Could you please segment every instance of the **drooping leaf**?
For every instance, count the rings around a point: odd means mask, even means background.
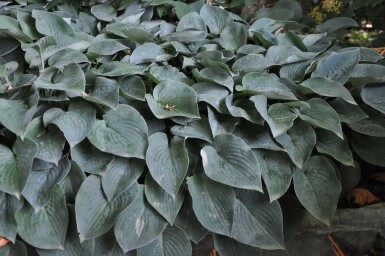
[[[254,149],[253,153],[257,160],[258,164],[260,170],[269,195],[270,201],[271,202],[278,199],[285,194],[290,185],[293,174],[293,165],[291,160],[286,153],[282,152]]]
[[[132,76],[126,76],[120,80],[119,84],[120,88],[120,92],[121,96],[133,99],[142,100],[144,100],[146,91],[145,85],[143,81],[139,76],[134,75]]]
[[[23,139],[25,135],[26,130],[30,120],[32,119],[27,118],[28,108],[23,102],[15,100],[0,99],[0,123],[8,129]]]
[[[52,192],[52,194],[47,204],[38,210],[35,209],[25,201],[23,206],[15,215],[18,227],[18,233],[24,241],[35,247],[43,249],[63,249],[69,220],[64,191],[59,186],[55,186]]]
[[[235,130],[236,126],[241,120],[239,117],[232,117],[228,115],[222,115],[217,113],[209,107],[207,108],[208,112],[208,118],[212,133],[214,137],[220,134],[226,134],[231,133]]]
[[[344,140],[340,138],[330,131],[321,129],[317,129],[317,142],[316,147],[318,152],[327,154],[331,156],[343,164],[347,166],[353,166],[353,157],[346,140],[346,137]]]
[[[191,244],[187,235],[183,230],[178,227],[174,226],[167,226],[160,236],[158,236],[155,240],[148,244],[142,247],[137,250],[137,256],[155,256],[159,255],[166,256],[190,256],[192,253],[192,249]]]
[[[235,255],[250,256],[260,256],[261,254],[261,249],[256,247],[247,245],[239,242],[234,239],[222,235],[214,234],[214,246],[217,251],[223,256],[231,256]]]
[[[122,158],[116,156],[108,165],[101,175],[102,177],[102,184],[103,190],[109,202],[113,202],[116,198],[126,190],[133,185],[140,176],[144,170],[145,162],[142,160],[134,158]]]
[[[84,255],[92,255],[94,250],[95,242],[93,239],[91,240],[81,242],[79,238],[78,232],[77,230],[75,210],[73,205],[68,205],[69,219],[69,223],[67,233],[64,244],[63,249],[47,250],[37,249],[39,255],[44,256],[63,256]]]
[[[351,104],[357,105],[355,104],[357,104],[354,99],[349,92],[343,85],[336,81],[329,79],[325,77],[313,77],[304,81],[300,84],[301,86],[306,88],[307,89],[312,93],[316,93],[322,96],[333,97],[338,97],[342,99]]]
[[[264,249],[284,249],[283,239],[284,241],[283,232],[283,218],[281,209],[277,200],[270,203],[267,193],[263,194],[256,191],[248,190],[235,190],[234,218],[231,236],[242,243]]]
[[[339,137],[343,140],[343,135],[339,117],[335,110],[325,101],[321,99],[317,98],[312,98],[306,102],[310,105],[310,108],[305,107],[301,107],[298,113],[299,117],[303,120],[317,127],[332,131]]]
[[[291,31],[284,31],[283,33],[279,34],[277,38],[278,42],[278,46],[294,46],[304,52],[307,52],[308,50],[306,46],[303,42],[301,38],[295,33]]]
[[[71,164],[68,157],[63,157],[59,162],[57,166],[55,164],[39,160],[35,160],[22,193],[25,198],[34,209],[39,210],[47,204],[56,185],[58,183],[67,175],[71,168]]]
[[[117,13],[115,9],[110,4],[105,3],[101,4],[95,5],[91,7],[91,12],[94,16],[100,20],[108,22],[110,22],[116,17]]]
[[[105,255],[112,256],[128,256],[131,254],[125,254],[123,250],[119,245],[115,237],[113,228],[111,228],[111,229],[102,235],[95,238],[95,245],[93,255],[96,256],[107,256]]]
[[[329,79],[337,81],[341,84],[345,84],[355,69],[358,63],[360,54],[358,50],[354,50],[352,51],[337,53],[333,54],[327,57],[318,63],[316,70],[312,73],[311,77],[325,77]]]
[[[234,81],[229,72],[219,67],[213,66],[211,67],[207,67],[199,71],[194,69],[193,73],[196,79],[201,82],[208,81],[214,82],[227,88],[232,92],[233,91]]]
[[[73,29],[62,17],[55,13],[34,9],[32,12],[32,16],[36,21],[36,28],[38,32],[44,35],[50,36],[63,35],[69,35],[75,32],[74,31]]]
[[[118,106],[119,102],[119,87],[118,83],[114,80],[103,77],[97,77],[95,81],[95,85],[90,94],[89,94],[83,97],[90,102],[94,102],[111,108],[115,110]]]
[[[282,83],[269,74],[265,74],[252,72],[245,75],[242,80],[242,86],[236,86],[237,91],[243,91],[247,92],[251,94],[261,94],[271,99],[292,100],[297,100],[293,93]]]
[[[233,117],[240,117],[245,119],[251,122],[262,125],[264,121],[263,120],[263,119],[259,113],[255,108],[253,102],[249,100],[245,100],[241,99],[233,102],[233,95],[228,95],[225,100],[227,109]]]
[[[209,178],[202,176],[195,175],[188,178],[187,182],[189,191],[193,201],[193,209],[196,216],[199,221],[204,227],[213,232],[219,234],[230,236],[233,223],[235,200],[235,195],[232,188],[211,180]]]
[[[385,78],[384,71],[385,73],[385,68],[383,65],[373,64],[358,64],[355,68],[353,72],[351,74],[349,80],[352,84],[352,85],[356,87],[368,84],[377,83],[383,83],[385,82]]]
[[[331,33],[340,29],[355,27],[359,27],[358,26],[357,22],[353,19],[348,17],[338,17],[330,19],[316,26],[316,29],[317,31],[322,33],[323,32]]]
[[[36,143],[26,138],[25,137],[24,141],[17,139],[13,146],[12,151],[8,148],[3,145],[0,145],[0,190],[15,196],[19,199],[22,191],[27,181],[30,171],[32,167],[33,160],[38,150]]]
[[[74,63],[68,65],[64,67],[63,72],[56,76],[53,82],[46,80],[43,78],[39,78],[34,81],[34,85],[39,88],[57,90],[61,91],[76,92],[80,93],[84,92],[85,88],[85,77],[84,73],[78,64]]]
[[[169,142],[166,134],[162,133],[155,133],[149,137],[149,145],[146,154],[146,163],[153,178],[160,186],[172,196],[175,197],[186,175],[189,161],[184,139],[177,137],[172,138],[170,142]]]
[[[177,32],[187,30],[198,30],[207,32],[207,28],[205,23],[198,13],[194,12],[190,12],[182,17],[177,25],[176,30]]]
[[[211,179],[224,184],[234,187],[262,191],[261,175],[261,171],[258,167],[257,161],[254,156],[251,150],[243,140],[231,134],[223,134],[215,136],[213,146],[205,146],[201,151],[202,162],[206,175]]]
[[[308,123],[301,121],[296,121],[293,126],[286,132],[276,137],[277,142],[281,144],[292,160],[294,164],[300,168],[302,168],[304,164],[308,159],[316,143],[316,135],[312,127]]]
[[[314,52],[303,52],[299,49],[297,47],[291,46],[273,46],[269,47],[266,53],[265,58],[269,59],[276,63],[281,65],[285,64],[294,63],[307,60],[311,60],[319,54],[320,53]]]
[[[82,184],[76,197],[75,205],[75,209],[77,224],[77,228],[81,241],[88,240],[101,235],[110,229],[121,212],[137,199],[139,192],[139,186],[136,182],[129,188],[127,189],[113,200],[109,202],[104,193],[102,186],[101,178],[95,175],[92,175],[87,177],[85,181]],[[91,197],[94,200],[90,200]]]
[[[173,197],[168,193],[158,184],[155,181],[150,175],[146,175],[145,182],[145,193],[147,200],[151,205],[160,214],[168,221],[170,225],[173,225],[176,217],[181,207],[184,200],[184,196],[182,191],[180,191]]]
[[[316,218],[325,224],[330,225],[332,216],[333,216],[336,209],[338,200],[341,190],[341,184],[337,178],[333,167],[326,158],[319,156],[314,156],[307,161],[301,170],[296,168],[293,180],[295,192],[299,200],[306,210]]]
[[[292,127],[294,120],[299,116],[291,110],[287,105],[280,103],[273,104],[268,110],[267,107],[267,98],[261,94],[257,96],[253,96],[249,99],[254,102],[255,107],[268,124],[274,137],[276,137],[282,134]]]
[[[202,102],[202,101],[207,103],[213,107],[219,112],[222,113],[226,112],[225,98],[229,95],[229,91],[223,86],[217,84],[213,82],[203,82],[192,85],[194,86],[191,87],[196,91],[197,95],[198,102]]]
[[[183,83],[175,81],[166,81],[158,84],[155,88],[152,95],[146,93],[146,99],[152,112],[157,118],[161,119],[178,116],[194,118],[199,118],[199,115],[197,103],[197,95],[195,90]]]
[[[367,107],[364,107],[365,112],[362,113],[366,115],[366,118],[364,118],[355,122],[348,123],[349,128],[359,133],[371,136],[378,137],[385,137],[385,121],[382,114],[377,112],[377,111]]]
[[[95,122],[96,118],[96,109],[91,105],[83,101],[76,101],[69,105],[67,113],[61,109],[57,108],[53,108],[44,113],[43,118],[44,125],[46,126],[49,124],[55,124],[63,133],[71,147],[73,147],[87,137],[91,130]]]
[[[147,245],[156,239],[163,231],[167,225],[167,221],[160,216],[148,203],[145,198],[144,191],[144,187],[140,185],[140,190],[139,195],[132,204],[127,207],[118,217],[114,227],[114,233],[119,244],[124,251],[125,252]]]
[[[101,151],[117,155],[123,157],[135,157],[143,159],[147,145],[147,136],[148,130],[147,125],[144,119],[137,110],[130,106],[120,104],[116,110],[112,110],[103,115],[103,120],[97,120],[87,137],[91,143]]]
[[[3,237],[7,238],[9,240],[13,243],[15,243],[17,232],[17,225],[15,217],[15,214],[19,209],[22,205],[20,201],[15,197],[9,194],[0,191],[0,236]]]

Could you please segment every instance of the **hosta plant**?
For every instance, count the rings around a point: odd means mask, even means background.
[[[385,67],[375,63],[383,57],[366,48],[338,48],[334,37],[325,31],[304,35],[296,22],[260,18],[250,25],[237,16],[218,7],[196,2],[188,4],[182,2],[90,1],[20,1],[3,2],[0,11],[0,80],[1,84],[0,117],[1,128],[0,165],[0,236],[11,241],[0,248],[0,255],[26,255],[25,243],[35,248],[39,255],[139,255],[189,256],[192,252],[192,244],[198,243],[209,233],[213,234],[215,247],[221,256],[257,255],[264,249],[283,249],[301,220],[303,209],[325,224],[330,224],[340,194],[358,172],[361,161],[384,167],[385,119]]]

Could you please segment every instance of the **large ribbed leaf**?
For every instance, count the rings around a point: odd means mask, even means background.
[[[158,212],[160,214],[172,225],[173,225],[175,219],[181,207],[184,200],[184,196],[182,191],[180,191],[173,197],[168,193],[160,186],[154,180],[150,175],[146,175],[145,182],[145,193],[147,200]]]
[[[171,195],[175,197],[186,175],[189,161],[184,139],[177,137],[175,137],[169,142],[166,134],[162,133],[155,133],[149,137],[149,145],[146,154],[146,162],[151,175],[158,184]]]
[[[336,81],[342,84],[346,83],[358,63],[360,54],[358,49],[357,50],[349,51],[340,53],[336,53],[331,55],[327,57],[323,60],[318,63],[316,70],[312,73],[311,77],[325,77]]]
[[[314,156],[307,161],[301,170],[296,168],[293,181],[295,192],[299,200],[308,212],[325,224],[330,225],[332,217],[336,209],[339,196],[341,192],[341,185],[336,175],[334,168],[326,158],[319,156]]]
[[[73,203],[75,202],[75,198],[81,185],[86,178],[85,174],[80,168],[77,164],[77,163],[71,160],[71,168],[69,172],[64,179],[61,180],[58,184],[62,187],[65,192],[67,201],[67,203]]]
[[[152,34],[144,30],[134,26],[132,24],[128,23],[111,23],[106,27],[107,31],[117,35],[137,42],[142,44],[153,39],[155,36]]]
[[[202,225],[197,218],[194,212],[192,205],[192,200],[190,196],[188,195],[187,197],[186,195],[182,206],[175,220],[175,225],[183,229],[188,235],[191,241],[192,241],[196,244],[203,239],[206,235],[208,231]]]
[[[74,63],[65,66],[62,72],[54,78],[54,81],[52,82],[43,77],[41,77],[34,81],[34,85],[39,88],[56,90],[72,92],[76,92],[80,93],[84,92],[85,88],[85,77],[84,73],[78,64]]]
[[[109,79],[102,77],[97,77],[95,81],[95,85],[91,93],[83,97],[86,99],[86,100],[100,104],[111,108],[115,110],[118,106],[119,102],[119,86],[117,82],[115,80]]]
[[[19,137],[24,138],[25,133],[29,122],[31,119],[26,118],[28,111],[28,107],[21,101],[12,100],[0,99],[0,123],[12,132],[19,136]]]
[[[108,22],[110,22],[116,17],[117,13],[115,9],[109,4],[108,3],[105,3],[101,4],[95,5],[91,7],[91,12],[94,16],[100,20]]]
[[[16,221],[15,216],[16,211],[21,207],[21,202],[15,197],[9,194],[0,191],[0,236],[6,238],[14,243],[15,243],[16,236],[17,232],[17,225]]]
[[[141,45],[134,50],[130,58],[130,63],[137,64],[147,63],[158,62],[163,62],[168,60],[172,58],[173,56],[169,54],[167,54],[165,50],[159,45],[152,43],[146,43],[142,45]]]
[[[334,17],[336,18],[329,19],[322,23],[316,26],[316,31],[321,32],[326,32],[331,33],[340,29],[344,29],[353,27],[357,27],[359,26],[355,20],[351,18],[347,17]]]
[[[377,85],[372,85],[366,86],[362,89],[361,94],[362,99],[366,104],[384,114],[385,114],[385,84],[375,84]]]
[[[68,35],[74,33],[74,31],[72,27],[60,16],[54,13],[34,9],[32,12],[32,16],[36,21],[36,28],[38,32],[44,35],[50,36],[63,35]]]
[[[256,54],[249,54],[240,58],[236,61],[235,62],[232,67],[232,70],[236,71],[245,72],[259,72],[264,70],[277,64],[275,63],[269,59],[265,58],[260,55]]]
[[[192,249],[191,244],[187,235],[183,230],[175,226],[171,227],[172,226],[167,226],[163,233],[159,236],[153,241],[149,244],[142,247],[137,250],[137,256],[190,256],[192,253]]]
[[[338,82],[334,80],[329,79],[325,77],[312,77],[302,82],[300,85],[310,91],[308,92],[311,93],[316,93],[322,96],[333,97],[338,97],[346,101],[351,104],[357,104],[354,99],[350,93],[343,85]]]
[[[11,194],[19,198],[24,187],[27,181],[32,165],[34,157],[36,154],[38,149],[36,144],[32,141],[26,138],[25,137],[24,141],[17,139],[14,145],[12,151],[8,148],[0,144],[0,190],[7,193]]]
[[[215,83],[226,87],[227,88],[232,92],[233,90],[234,82],[232,77],[229,71],[228,71],[216,66],[212,66],[210,67],[206,67],[199,71],[197,69],[193,70],[194,77],[200,82],[215,82]]]
[[[221,256],[232,256],[236,255],[249,256],[260,256],[261,254],[261,249],[256,247],[247,245],[239,242],[234,239],[222,235],[214,234],[214,245],[215,249],[219,252]]]
[[[199,115],[197,103],[197,95],[194,89],[183,83],[175,81],[164,81],[157,85],[154,90],[152,95],[146,93],[146,99],[152,112],[157,118],[161,119],[178,116],[194,118],[199,118]]]
[[[16,240],[15,244],[9,243],[1,247],[0,248],[0,254],[6,256],[27,256],[27,250],[25,244],[18,240]]]
[[[335,133],[339,137],[343,140],[343,135],[339,117],[335,110],[325,101],[319,98],[313,98],[306,102],[310,105],[310,108],[306,107],[301,107],[298,113],[300,118],[305,121],[317,127],[329,130]]]
[[[39,249],[37,250],[40,256],[60,256],[89,255],[93,255],[95,243],[94,239],[90,240],[81,242],[78,234],[76,222],[75,211],[73,204],[68,206],[69,216],[69,223],[67,233],[64,244],[63,249],[55,250],[45,250]]]
[[[239,23],[233,22],[231,22],[222,30],[219,41],[223,48],[224,48],[228,50],[235,51],[239,48],[247,43],[247,36],[246,31],[243,25]]]
[[[101,173],[102,179],[102,186],[105,194],[109,202],[113,202],[116,198],[128,188],[133,185],[143,172],[146,163],[142,160],[134,158],[128,158],[115,157],[108,165],[105,170]]]
[[[139,195],[134,202],[119,215],[114,226],[114,233],[119,244],[124,251],[125,252],[141,247],[150,243],[156,239],[163,231],[167,225],[167,221],[160,216],[148,203],[145,198],[144,191],[144,187],[140,185],[140,190]]]
[[[235,195],[233,190],[231,187],[215,182],[204,176],[195,175],[188,178],[187,182],[189,191],[193,201],[193,209],[196,216],[200,223],[209,230],[215,233],[230,236],[233,223],[235,200]]]
[[[105,63],[104,63],[97,68],[99,69],[94,69],[92,70],[96,75],[110,77],[122,76],[127,75],[141,74],[144,72],[143,71],[142,67],[135,65],[131,63],[118,61],[110,61]]]
[[[194,12],[190,12],[182,17],[178,23],[176,29],[176,31],[193,30],[198,30],[207,32],[207,28],[204,21],[203,20],[199,15],[198,13]]]
[[[219,85],[213,82],[202,82],[193,85],[192,88],[196,91],[197,95],[198,102],[206,102],[216,109],[218,112],[222,113],[226,112],[225,99],[229,94],[229,92],[226,88],[226,87]]]
[[[282,134],[292,127],[294,120],[299,116],[292,111],[287,105],[280,103],[273,104],[268,110],[267,107],[267,98],[261,94],[257,96],[253,96],[249,99],[254,102],[255,107],[268,124],[273,135],[274,138]]]
[[[114,156],[108,153],[102,152],[95,147],[87,140],[84,140],[71,149],[71,157],[79,166],[82,170],[84,172],[96,174],[101,172],[105,170],[114,157]]]
[[[347,123],[349,124],[358,122],[364,119],[369,117],[359,106],[347,103],[347,102],[341,99],[337,98],[330,102],[329,104],[337,113],[341,122]]]
[[[235,190],[234,218],[231,236],[242,243],[264,249],[283,249],[284,240],[283,233],[283,218],[281,209],[277,200],[270,203],[269,198],[267,194],[262,194],[258,192],[249,190]]]
[[[100,40],[102,41],[98,41],[91,45],[88,49],[88,53],[91,53],[99,55],[112,55],[120,51],[127,49],[128,48],[124,45],[115,40]]]
[[[139,112],[132,107],[127,105],[119,105],[116,110],[112,110],[103,115],[103,120],[97,120],[87,137],[91,143],[101,151],[124,157],[134,157],[143,159],[147,145],[147,136],[148,130],[146,122]]]
[[[230,186],[247,189],[262,191],[261,172],[257,165],[258,164],[251,150],[243,140],[231,134],[223,134],[215,136],[213,146],[205,146],[201,151],[202,162],[205,172],[209,178],[216,181]]]
[[[74,101],[69,107],[67,113],[61,109],[57,108],[53,108],[44,113],[43,120],[45,127],[49,124],[56,124],[63,133],[71,147],[75,146],[77,144],[87,137],[87,136],[91,130],[96,119],[96,110],[92,105],[87,103],[83,101]]]
[[[118,215],[138,197],[139,187],[137,183],[134,183],[131,187],[127,189],[111,202],[109,202],[103,191],[101,179],[99,176],[91,175],[83,182],[76,197],[75,206],[76,217],[77,223],[77,227],[81,240],[87,240],[101,235],[111,228],[115,221]]]
[[[120,96],[130,99],[144,100],[146,91],[145,85],[143,81],[139,76],[134,75],[132,76],[127,76],[121,79],[119,83],[120,89]]]
[[[232,19],[229,13],[222,9],[218,7],[209,5],[204,5],[200,11],[200,15],[204,21],[207,26],[208,26],[211,33],[219,34],[226,26],[228,24],[232,21]]]
[[[385,137],[373,137],[355,133],[353,137],[352,144],[353,149],[357,154],[360,158],[369,163],[378,166],[385,167],[385,158],[383,157],[385,153],[385,147],[383,146],[385,142]]]
[[[243,86],[236,86],[237,91],[243,91],[247,92],[251,94],[260,94],[264,95],[268,98],[272,99],[291,100],[297,100],[293,93],[282,83],[269,74],[265,74],[253,72],[249,73],[243,77],[242,82]]]
[[[338,161],[345,165],[349,166],[353,166],[353,157],[348,145],[346,139],[343,140],[330,131],[321,129],[317,129],[317,142],[316,147],[318,152],[330,155]]]
[[[88,62],[88,58],[81,51],[70,48],[66,49],[63,49],[57,52],[50,56],[49,60],[48,58],[48,63],[50,67],[62,68],[72,63],[81,63]]]
[[[313,129],[310,125],[305,122],[301,121],[295,121],[293,127],[286,132],[277,137],[276,138],[277,142],[281,144],[292,160],[294,164],[300,168],[302,168],[304,164],[310,156],[316,143],[316,135]]]
[[[195,138],[204,140],[210,142],[212,142],[213,138],[211,131],[210,125],[207,117],[205,116],[201,116],[203,117],[199,120],[194,120],[190,122],[186,123],[188,124],[183,126],[179,125],[176,125],[171,127],[171,132],[175,135],[187,138]]]
[[[255,109],[254,104],[252,101],[244,99],[237,100],[233,102],[233,95],[228,95],[225,100],[227,109],[233,117],[240,117],[257,124],[263,125],[264,120],[263,119],[257,110]]]
[[[261,170],[262,176],[268,192],[269,196],[271,202],[278,199],[285,194],[290,185],[293,174],[293,165],[291,160],[286,153],[283,152],[254,149],[253,153],[257,160],[259,169]]]
[[[371,136],[378,137],[385,137],[385,121],[382,114],[373,109],[366,107],[364,107],[365,112],[362,112],[368,117],[366,118],[355,122],[349,123],[348,122],[348,126],[353,130],[359,133]]]
[[[38,210],[36,210],[29,204],[25,201],[23,206],[16,214],[16,219],[18,227],[18,234],[29,244],[35,247],[43,249],[63,249],[69,220],[64,191],[59,186],[55,186],[51,196],[47,204]]]
[[[31,121],[28,126],[25,136],[30,139],[34,141],[38,147],[38,151],[35,157],[39,159],[57,164],[60,159],[62,155],[62,151],[66,142],[65,138],[58,128],[54,127],[50,127],[46,130],[44,126],[42,117],[38,117]]]
[[[95,244],[94,251],[92,255],[95,256],[130,256],[130,254],[125,254],[123,250],[119,245],[116,239],[114,233],[114,231],[111,227],[111,229],[102,235],[96,238],[95,239]]]
[[[67,175],[71,168],[71,164],[68,157],[63,157],[59,162],[57,166],[55,164],[39,160],[35,160],[30,173],[28,179],[22,192],[22,194],[31,205],[34,209],[38,210],[48,203],[52,192],[56,184],[60,182]]]
[[[224,115],[217,113],[209,107],[207,107],[208,113],[208,118],[212,133],[214,137],[220,134],[224,134],[231,133],[235,130],[236,126],[241,120],[241,118],[237,117],[233,117],[228,115]]]
[[[353,85],[357,87],[360,86],[368,84],[377,83],[384,83],[385,81],[385,76],[384,74],[385,70],[385,66],[377,64],[358,64],[355,68],[350,77],[349,80]]]
[[[297,47],[291,46],[272,46],[268,48],[268,49],[265,56],[266,58],[271,60],[278,64],[282,65],[285,64],[294,63],[307,60],[311,60],[318,55],[318,53],[312,52],[303,52],[299,49]]]

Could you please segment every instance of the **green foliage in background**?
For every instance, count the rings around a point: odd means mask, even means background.
[[[303,26],[295,21],[297,2],[285,0],[278,1],[293,11],[282,8],[258,14],[256,22],[250,25],[236,15],[216,6],[206,5],[202,2],[187,3],[156,0],[148,2],[125,1],[20,1],[4,2],[0,11],[0,124],[0,235],[12,241],[0,249],[0,255],[26,255],[24,242],[35,247],[39,255],[138,255],[189,256],[192,252],[191,242],[198,243],[211,231],[214,235],[215,246],[221,256],[258,255],[262,249],[283,249],[297,227],[304,209],[325,224],[330,225],[340,193],[356,185],[348,182],[360,171],[345,171],[360,168],[358,160],[384,167],[385,119],[385,66],[376,63],[384,57],[367,48],[337,48],[335,36],[339,31],[358,25],[350,18],[331,19],[317,26],[313,34],[298,33]]]

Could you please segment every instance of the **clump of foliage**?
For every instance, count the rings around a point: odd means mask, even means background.
[[[250,26],[236,15],[217,7],[196,2],[190,4],[167,1],[138,2],[134,1],[19,1],[15,5],[4,1],[0,17],[0,77],[1,85],[0,114],[1,131],[0,162],[0,235],[12,242],[0,248],[1,255],[26,255],[24,242],[36,248],[39,255],[192,255],[191,242],[198,243],[211,231],[214,235],[215,246],[220,255],[258,255],[262,249],[283,249],[301,220],[303,209],[329,226],[341,192],[354,187],[352,175],[359,175],[359,159],[384,168],[385,119],[385,67],[375,63],[383,57],[367,48],[337,48],[333,32],[356,24],[346,18],[328,21],[317,26],[317,32],[305,35],[297,34],[298,23],[261,17]]]

